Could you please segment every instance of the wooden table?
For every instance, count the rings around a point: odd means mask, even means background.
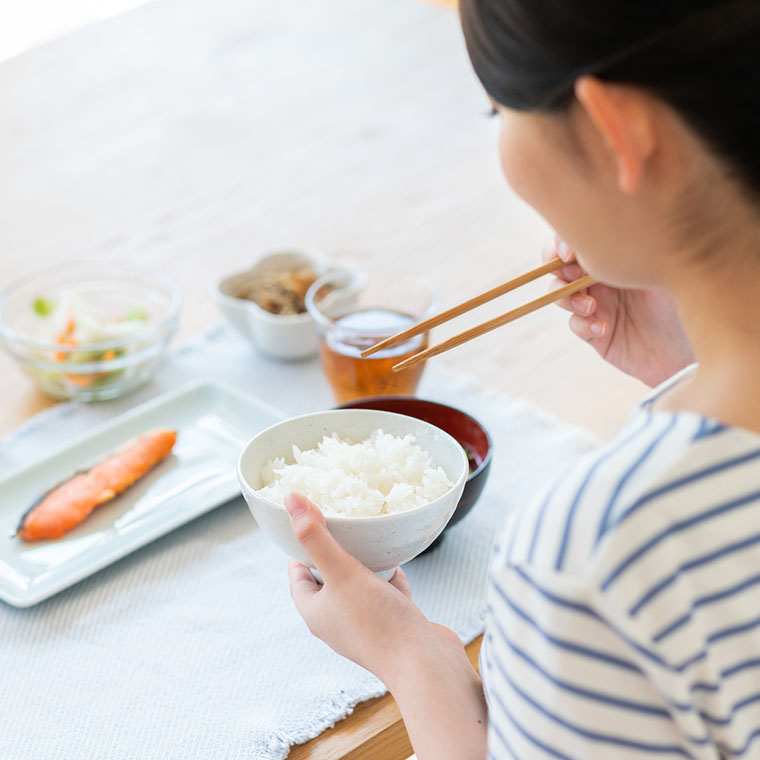
[[[127,259],[160,268],[180,284],[185,300],[179,341],[192,337],[218,317],[207,291],[216,274],[246,264],[260,251],[285,245],[316,246],[335,258],[409,267],[434,279],[447,306],[535,265],[548,230],[542,221],[507,190],[496,161],[496,122],[485,118],[486,100],[470,69],[454,11],[409,0],[292,0],[276,3],[248,0],[160,0],[122,16],[90,27],[0,65],[0,284],[47,264],[74,258]],[[583,424],[607,438],[623,420],[642,387],[599,361],[591,349],[570,336],[560,310],[542,311],[434,360],[473,371],[485,382],[533,400],[568,421]],[[291,752],[291,757],[316,759],[403,758],[411,752],[394,704],[388,696],[361,706],[336,728]],[[0,433],[5,433],[49,404],[5,356],[0,357]],[[515,299],[507,297],[437,332],[440,338],[508,308]],[[518,296],[523,299],[547,287],[539,282]],[[475,659],[479,641],[468,650]]]

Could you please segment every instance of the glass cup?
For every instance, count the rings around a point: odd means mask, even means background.
[[[427,347],[428,333],[421,334],[399,345],[362,359],[360,352],[383,339],[389,337],[434,314],[439,303],[435,287],[425,280],[392,270],[334,269],[321,277],[312,285],[306,296],[306,306],[318,327],[320,360],[337,401],[343,403],[365,397],[383,395],[414,395],[424,368],[424,362],[396,373],[391,372],[391,367]]]

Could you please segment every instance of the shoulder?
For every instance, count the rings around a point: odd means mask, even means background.
[[[566,728],[568,745],[582,735],[588,743],[573,756],[598,756],[588,748],[635,748],[686,755],[713,742],[704,724],[726,726],[725,746],[744,747],[755,728],[748,710],[735,722],[732,711],[756,702],[756,679],[760,661],[760,572],[760,435],[725,427],[694,415],[670,415],[641,411],[613,442],[582,460],[544,489],[528,508],[514,516],[498,544],[491,567],[487,632],[482,655],[485,687],[497,721],[536,730],[535,739]]]
[[[601,564],[612,561],[618,552],[626,553],[626,543],[639,541],[652,529],[662,529],[698,513],[701,506],[711,507],[722,494],[733,493],[738,497],[754,491],[751,484],[760,482],[760,438],[692,414],[660,414],[639,410],[611,443],[584,457],[568,470],[553,478],[525,509],[513,514],[500,540],[500,550],[503,561],[584,576]]]
[[[760,436],[730,428],[692,414],[658,414],[642,410],[636,413],[614,441],[583,459],[548,485],[528,508],[513,516],[502,536],[493,565],[494,572],[507,567],[534,577],[548,573],[558,582],[561,576],[578,590],[581,586],[600,603],[616,608],[628,619],[635,616],[662,594],[662,604],[687,605],[688,599],[676,599],[684,566],[690,568],[752,540],[754,535],[760,552],[760,511],[745,508],[760,502]],[[663,618],[662,609],[655,615],[658,626]]]

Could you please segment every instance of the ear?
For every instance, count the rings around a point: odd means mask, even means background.
[[[575,84],[575,96],[616,159],[618,188],[624,193],[633,194],[639,189],[646,161],[654,153],[655,143],[653,126],[645,96],[632,87],[607,83],[589,75],[578,79]]]

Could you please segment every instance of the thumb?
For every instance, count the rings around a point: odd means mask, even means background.
[[[284,498],[284,505],[290,517],[294,533],[300,543],[326,583],[336,582],[355,571],[362,564],[343,549],[328,530],[324,514],[307,498],[297,493],[289,493]]]

